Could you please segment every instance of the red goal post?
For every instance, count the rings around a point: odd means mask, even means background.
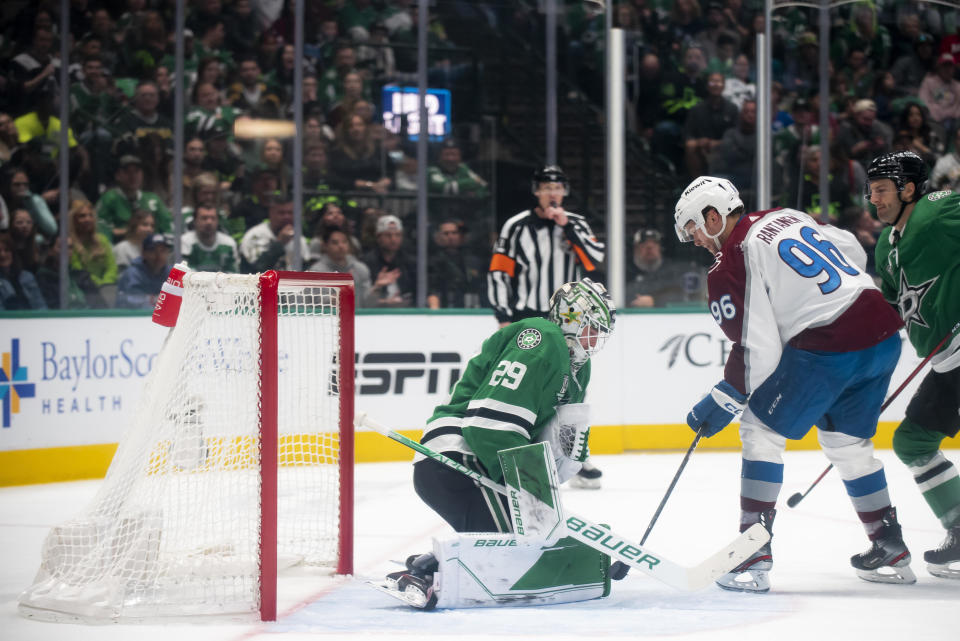
[[[353,498],[354,432],[355,294],[353,278],[351,274],[307,272],[269,271],[260,276],[261,294],[261,339],[262,343],[261,386],[262,421],[261,426],[263,478],[261,489],[262,519],[270,518],[272,526],[261,533],[261,588],[260,609],[261,621],[276,620],[277,530],[277,508],[279,455],[278,446],[278,383],[279,361],[278,329],[281,310],[281,286],[293,288],[318,286],[335,288],[339,293],[339,341],[337,359],[340,374],[338,383],[339,413],[339,502],[340,526],[338,532],[336,573],[353,574]]]

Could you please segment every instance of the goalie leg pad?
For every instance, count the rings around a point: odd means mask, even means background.
[[[562,524],[564,519],[559,490],[559,481],[552,456],[545,442],[500,451],[498,454],[508,494],[507,498],[514,532],[518,537],[534,539],[543,542],[549,542],[562,534]]]
[[[453,608],[508,606],[532,606],[583,601],[608,596],[610,587],[609,557],[568,537],[549,545],[534,541],[526,541],[510,535],[477,533],[457,535],[434,541],[434,553],[439,561],[439,570],[434,576],[434,591],[438,596],[436,608]]]

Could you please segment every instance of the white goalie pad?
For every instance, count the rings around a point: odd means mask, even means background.
[[[534,539],[549,544],[562,534],[564,519],[559,489],[560,484],[552,456],[545,442],[499,451],[499,456],[509,503],[513,531],[519,538]]]
[[[609,595],[609,557],[568,538],[549,546],[537,541],[521,539],[511,534],[483,533],[467,533],[434,541],[434,553],[440,565],[434,576],[434,589],[438,595],[437,608],[452,608],[543,605],[582,601]]]

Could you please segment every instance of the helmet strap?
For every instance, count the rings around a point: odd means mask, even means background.
[[[718,252],[721,248],[721,244],[718,237],[724,232],[726,225],[726,217],[721,214],[714,208],[722,222],[721,226],[716,234],[710,234],[707,230],[707,222],[705,217],[704,219],[704,223],[701,229],[706,237],[714,241]]]
[[[891,225],[895,228],[904,213],[906,207],[909,203],[905,202],[900,198],[900,194],[898,191],[898,199],[901,205],[898,215]]]
[[[903,188],[901,187],[897,192],[898,196],[898,200],[901,204],[899,212],[897,217],[893,222],[891,226],[896,227],[899,221],[902,217],[904,213],[906,206],[913,203],[918,201],[920,198],[916,198],[908,202],[903,200],[902,195]],[[918,189],[916,183],[914,183],[915,191]]]

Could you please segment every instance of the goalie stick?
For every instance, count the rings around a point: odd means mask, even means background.
[[[568,513],[562,525],[565,534],[592,548],[610,556],[613,561],[619,561],[651,577],[680,590],[694,591],[704,588],[748,558],[769,540],[770,534],[760,524],[756,524],[744,532],[723,548],[695,566],[687,567],[674,562],[647,548],[580,514]],[[357,412],[355,419],[356,427],[367,427],[438,462],[454,469],[484,486],[503,495],[508,495],[506,487],[432,449],[397,432],[372,419],[364,412]]]

